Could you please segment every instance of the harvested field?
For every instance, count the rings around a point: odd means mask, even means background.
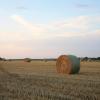
[[[80,73],[75,75],[68,75],[58,74],[56,71],[56,62],[54,61],[50,61],[46,62],[42,61],[32,61],[29,63],[22,61],[4,61],[0,62],[0,100],[100,100],[100,62],[82,62],[81,65]]]

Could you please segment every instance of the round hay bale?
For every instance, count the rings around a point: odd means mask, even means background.
[[[62,56],[58,57],[56,64],[57,71],[58,73],[69,74],[75,74],[79,73],[80,67],[80,61],[76,56],[70,55],[60,55]]]

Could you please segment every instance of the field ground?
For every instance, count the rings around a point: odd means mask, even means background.
[[[0,64],[0,100],[100,100],[100,62],[81,62],[81,66],[80,73],[76,75],[67,75],[57,74],[56,69],[56,62],[54,61],[50,61],[46,62],[42,61],[33,61],[29,63],[28,62],[20,61],[1,61]]]

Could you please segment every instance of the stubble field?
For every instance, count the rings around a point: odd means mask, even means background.
[[[54,61],[50,61],[46,62],[42,61],[33,61],[29,63],[28,62],[20,61],[1,61],[0,64],[0,100],[100,100],[100,62],[81,62],[81,66],[80,73],[75,75],[67,75],[57,74],[56,69],[56,62]]]

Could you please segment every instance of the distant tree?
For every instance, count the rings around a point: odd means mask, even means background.
[[[1,57],[0,56],[0,61],[6,61],[6,59]]]
[[[97,57],[97,60],[100,60],[100,57]]]
[[[24,58],[24,61],[27,62],[31,62],[33,60],[30,58]]]
[[[1,56],[0,59],[1,60],[2,60]]]
[[[87,57],[85,57],[81,60],[84,61],[88,61],[89,58]]]

